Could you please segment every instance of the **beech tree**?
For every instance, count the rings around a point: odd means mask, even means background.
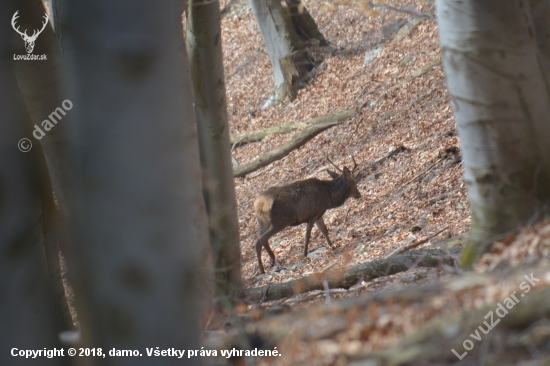
[[[42,137],[40,141],[35,141],[34,148],[40,155],[44,155],[47,166],[41,166],[43,171],[41,175],[47,183],[43,184],[41,196],[42,204],[42,219],[44,234],[44,243],[49,274],[54,290],[56,312],[65,329],[72,329],[73,325],[65,295],[65,290],[62,280],[60,261],[60,246],[66,245],[67,235],[65,221],[71,216],[68,212],[66,192],[67,188],[70,184],[70,177],[73,170],[70,165],[70,157],[65,127],[69,123],[70,113],[58,123]],[[39,42],[35,43],[34,52],[47,55],[47,60],[31,60],[23,62],[13,62],[13,67],[16,73],[18,85],[33,124],[43,129],[43,123],[48,120],[48,116],[60,106],[64,100],[62,94],[61,77],[65,70],[58,43],[51,26],[46,26],[40,35]],[[45,10],[41,0],[28,0],[18,9],[20,16],[17,20],[22,29],[32,29],[43,20]],[[55,206],[52,187],[55,193],[56,201],[62,212]],[[21,41],[19,53],[23,51],[23,43]]]
[[[158,2],[151,0],[116,2],[108,0],[74,0],[65,2],[58,25],[63,28],[63,48],[69,62],[68,94],[74,105],[72,123],[67,126],[70,138],[70,150],[75,158],[75,179],[69,190],[73,229],[75,260],[70,262],[84,346],[123,349],[169,348],[193,350],[199,345],[196,269],[196,248],[207,245],[207,222],[201,190],[201,174],[190,78],[182,31],[183,1]],[[147,365],[152,362],[146,357],[119,357],[117,365]],[[154,362],[159,365],[181,364],[177,357],[159,357]],[[199,358],[190,358],[187,364],[200,364]],[[113,363],[108,359],[95,358],[102,364]]]
[[[462,146],[465,172],[464,178],[468,191],[472,214],[472,224],[469,249],[464,252],[464,263],[469,264],[482,252],[491,238],[538,218],[550,199],[550,108],[547,79],[548,71],[548,31],[547,18],[540,14],[548,14],[549,0],[524,1],[474,0],[463,1],[437,0],[437,12],[443,61],[450,95]]]
[[[274,73],[274,89],[273,94],[263,106],[263,109],[283,100],[288,95],[292,101],[296,97],[298,81],[318,63],[311,58],[306,49],[307,44],[314,39],[321,46],[328,45],[310,14],[300,0],[285,0],[281,1],[267,0],[251,0],[250,2],[253,13],[258,25],[272,64]]]
[[[27,118],[23,103],[20,97],[11,59],[14,52],[12,39],[13,31],[10,26],[10,19],[16,10],[14,1],[1,1],[0,6],[0,74],[0,114],[2,118],[2,132],[0,136],[0,233],[0,309],[0,365],[27,365],[29,360],[24,357],[12,357],[12,348],[37,350],[59,348],[56,331],[55,318],[50,289],[48,285],[44,255],[42,243],[39,177],[36,173],[36,162],[32,153],[24,153],[18,149],[18,141],[26,135],[23,127]],[[61,358],[44,358],[40,362],[45,365],[62,365]]]
[[[203,192],[209,219],[210,242],[214,266],[216,295],[232,298],[237,298],[242,288],[241,275],[239,229],[230,149],[224,74],[222,60],[220,12],[219,1],[190,0],[188,5],[186,42],[190,63],[190,69],[192,78],[203,181]]]

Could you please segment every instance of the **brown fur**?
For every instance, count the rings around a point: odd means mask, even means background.
[[[333,179],[327,181],[314,178],[299,181],[283,186],[269,188],[256,198],[254,206],[259,226],[259,237],[256,243],[256,248],[260,272],[265,273],[261,260],[261,248],[264,247],[270,256],[272,266],[274,263],[275,257],[268,243],[269,238],[286,227],[299,225],[303,223],[307,223],[304,253],[306,257],[308,253],[308,244],[312,226],[316,224],[327,240],[328,244],[332,246],[327,229],[322,217],[326,210],[341,206],[349,197],[360,198],[353,175],[345,166],[342,175],[328,171]]]

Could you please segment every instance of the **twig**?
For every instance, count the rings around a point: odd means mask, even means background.
[[[400,152],[403,151],[407,150],[407,148],[403,146],[399,146],[393,150],[385,156],[381,158],[376,159],[374,162],[365,168],[362,169],[356,173],[354,179],[355,177],[356,182],[364,178],[365,174],[365,172],[367,172],[376,165],[381,163]]]
[[[343,221],[342,222],[336,232],[337,235],[340,231],[347,218],[349,213],[351,209],[351,206],[347,211]]]
[[[446,197],[447,196],[452,194],[458,192],[458,189],[452,191],[444,193],[441,195],[431,199],[430,200],[429,202],[432,204]]]
[[[373,8],[381,8],[394,11],[405,13],[418,17],[422,18],[423,17],[429,18],[433,20],[435,20],[435,15],[430,12],[421,12],[412,8],[406,7],[402,8],[398,8],[385,4],[381,4],[369,2],[368,1],[367,5]]]
[[[359,107],[359,111],[368,105],[372,107],[379,103],[379,101],[387,95],[392,91],[413,80],[427,73],[436,67],[442,64],[441,57],[430,64],[423,66],[415,71],[410,75],[388,89],[373,102],[371,103],[366,102]]]
[[[262,298],[259,303],[261,305],[265,299],[266,296],[269,290],[273,277],[270,277],[270,279],[265,291]]]
[[[397,254],[402,253],[416,247],[429,241],[444,231],[448,229],[448,227],[445,227],[445,228],[441,230],[432,236],[425,239],[424,239],[414,242],[408,244],[400,247],[394,250],[385,256],[384,255],[384,259],[390,258],[391,257]]]
[[[400,188],[402,188],[418,178],[422,175],[430,171],[435,167],[438,162],[442,160],[440,157],[438,160],[426,169],[408,181],[401,186]]]
[[[323,285],[326,299],[326,303],[330,304],[331,302],[329,291],[329,288],[328,283],[326,279],[323,279]]]

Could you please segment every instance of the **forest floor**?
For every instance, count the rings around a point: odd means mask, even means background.
[[[335,3],[305,1],[306,6],[331,45],[320,50],[325,62],[307,86],[300,90],[296,99],[262,110],[262,105],[271,94],[273,86],[272,67],[258,28],[249,6],[236,6],[221,20],[230,131],[236,133],[307,120],[343,109],[356,109],[355,116],[323,133],[279,161],[235,181],[241,239],[242,273],[246,289],[287,282],[335,265],[344,267],[381,258],[398,247],[417,240],[429,239],[423,246],[434,246],[441,241],[467,232],[470,227],[470,210],[463,180],[458,138],[442,66],[436,22],[430,18],[415,19],[409,14],[392,10],[364,7],[358,2]],[[546,226],[539,226],[519,236],[512,234],[476,265],[476,272],[465,274],[455,267],[419,268],[361,283],[349,290],[319,291],[280,301],[244,306],[239,317],[249,321],[244,328],[252,343],[277,348],[282,357],[260,359],[256,365],[335,365],[430,364],[516,364],[517,359],[532,360],[541,359],[543,353],[535,341],[529,350],[514,353],[518,357],[508,363],[499,363],[486,354],[495,348],[475,341],[475,349],[462,362],[446,347],[444,356],[421,362],[405,357],[398,362],[382,356],[368,360],[370,353],[392,347],[429,321],[482,308],[507,297],[519,285],[517,267],[522,275],[536,271],[537,289],[548,286],[550,281],[546,262],[533,262],[536,253],[547,257],[550,239],[546,240]],[[254,247],[258,230],[253,208],[254,198],[267,188],[311,177],[326,179],[326,154],[339,166],[353,166],[351,155],[364,169],[400,146],[406,149],[370,168],[368,177],[358,182],[361,199],[350,199],[341,207],[329,211],[323,216],[336,250],[327,251],[324,237],[314,228],[308,257],[303,256],[305,225],[286,229],[269,240],[278,262],[276,268],[270,267],[265,250],[262,257],[267,274],[259,275]],[[234,147],[233,156],[242,165],[291,139],[294,133],[270,136],[261,141]],[[393,0],[385,3],[400,8],[408,7],[425,12],[435,12],[433,1]],[[283,306],[283,315],[271,318],[254,311],[276,305]],[[481,279],[476,273],[494,272],[505,266],[509,271]],[[539,330],[547,342],[550,327],[544,323]],[[418,286],[417,297],[404,296],[413,285]],[[464,351],[462,337],[456,349],[461,355]],[[224,329],[213,320],[210,329]],[[403,31],[403,25],[412,27],[409,33]],[[467,332],[476,330],[477,322]]]

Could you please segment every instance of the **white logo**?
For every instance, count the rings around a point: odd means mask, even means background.
[[[27,36],[27,29],[23,32],[20,31],[18,25],[16,28],[16,20],[19,16],[17,10],[12,18],[11,24],[13,28],[16,32],[20,34],[25,43],[25,47],[28,54],[32,53],[34,48],[36,39],[45,28],[48,23],[49,18],[47,14],[44,14],[44,22],[41,29],[39,31],[35,30],[31,36]]]

